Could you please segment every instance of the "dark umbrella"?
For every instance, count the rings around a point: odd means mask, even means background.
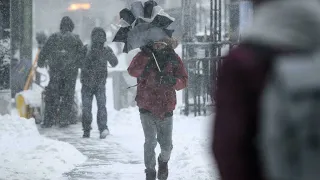
[[[120,14],[121,22],[122,23],[118,31],[115,36],[113,41],[116,42],[121,42],[126,43],[128,35],[128,33],[131,29],[132,28],[131,26],[135,21],[136,19],[134,15],[129,9],[125,8],[126,9],[121,10],[119,14]]]
[[[129,26],[127,27],[120,27],[120,28],[116,34],[114,38],[113,42],[121,42],[126,43],[127,41],[129,31],[130,33],[131,27]]]
[[[131,11],[136,18],[136,19],[140,17],[144,17],[144,7],[141,1],[135,1],[137,2],[133,2],[131,5]]]
[[[120,11],[120,18],[122,19],[129,25],[133,24],[133,23],[135,20],[136,19],[134,15],[129,9],[126,8]]]
[[[156,7],[158,4],[154,1],[148,1],[144,3],[144,18],[151,18],[152,16],[153,11],[154,7]]]
[[[160,6],[154,6],[153,8],[153,12],[151,17],[152,21],[151,24],[155,25],[155,26],[163,28],[167,28],[169,25],[173,23],[175,19],[166,13],[164,11]]]
[[[127,9],[127,8],[120,11],[120,17],[124,24],[120,27],[113,40],[113,42],[120,42],[125,43],[124,47],[123,52],[127,53],[132,50],[146,45],[151,42],[158,41],[168,37],[172,37],[174,30],[167,29],[170,24],[175,20],[164,12],[162,8],[153,0],[149,0],[143,5],[141,1],[134,2],[131,6],[131,10]]]
[[[134,49],[139,48],[153,42],[162,40],[163,39],[167,37],[170,37],[168,33],[164,30],[153,25],[148,23],[141,23],[136,26],[130,31],[128,32],[127,43],[127,50],[130,51]]]
[[[168,28],[168,26],[174,22],[174,20],[165,16],[161,15],[156,15],[154,19],[151,23],[152,24],[158,27]]]

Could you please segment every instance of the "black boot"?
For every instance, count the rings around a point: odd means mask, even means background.
[[[168,176],[168,162],[165,162],[161,161],[160,157],[158,157],[158,179],[161,180],[167,180]]]
[[[50,128],[54,125],[51,123],[43,123],[42,125],[41,123],[41,128]]]
[[[68,121],[61,121],[60,119],[59,123],[59,127],[62,128],[68,128],[70,124]]]
[[[59,126],[61,128],[68,128],[69,127],[69,123],[60,123]]]
[[[156,180],[156,171],[152,170],[145,170],[146,176],[146,180]]]
[[[90,138],[90,131],[84,131],[83,138]]]

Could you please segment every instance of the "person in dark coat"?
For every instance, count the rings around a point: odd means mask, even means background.
[[[214,121],[212,149],[215,157],[222,180],[265,180],[264,170],[258,149],[256,139],[259,133],[257,127],[259,123],[261,98],[268,75],[272,66],[272,62],[278,55],[301,51],[306,51],[318,48],[320,47],[320,14],[319,10],[320,4],[317,0],[312,0],[307,3],[303,1],[279,0],[278,1],[260,2],[256,7],[252,26],[244,33],[242,42],[229,53],[225,58],[222,65],[219,69],[218,78],[217,89],[215,93],[216,103],[216,112]]]
[[[140,117],[145,137],[144,153],[144,157],[146,177],[147,180],[156,180],[156,164],[155,149],[158,141],[159,145],[160,143],[161,153],[158,158],[159,167],[158,172],[158,179],[165,180],[168,178],[168,164],[173,146],[172,141],[173,115],[173,111],[176,105],[176,91],[184,89],[187,85],[188,77],[186,70],[182,61],[178,55],[174,51],[174,49],[177,45],[177,43],[171,39],[167,39],[161,42],[157,42],[142,48],[142,51],[137,54],[133,59],[128,69],[128,73],[137,79],[138,83],[136,100],[140,111]],[[158,67],[152,54],[153,52],[159,65]],[[159,73],[159,67],[161,71]]]
[[[49,66],[49,72],[50,80],[45,92],[45,109],[43,127],[51,127],[55,121],[59,121],[60,127],[64,127],[68,126],[73,117],[72,108],[74,101],[75,88],[78,72],[83,56],[83,45],[78,35],[72,33],[74,28],[74,24],[68,16],[62,18],[60,26],[60,32],[55,33],[50,36],[39,54],[38,66],[41,67]]]
[[[96,96],[98,110],[97,119],[98,126],[100,133],[100,138],[103,139],[109,134],[109,129],[107,125],[106,93],[106,80],[108,76],[108,61],[113,68],[118,64],[118,60],[110,47],[105,47],[104,45],[106,41],[106,32],[101,28],[97,27],[93,29],[91,36],[91,45],[86,47],[86,56],[83,61],[81,69],[82,97],[82,102],[83,106],[82,111],[82,121],[84,134],[83,135],[84,138],[89,138],[91,129],[92,119],[92,106],[93,96]]]

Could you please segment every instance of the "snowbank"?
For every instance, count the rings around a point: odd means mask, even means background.
[[[42,137],[39,133],[35,124],[34,120],[28,120],[13,116],[7,116],[0,116],[0,146],[1,144],[0,153],[0,179],[21,179],[26,180],[59,179],[63,173],[71,171],[77,164],[80,164],[86,161],[86,157],[73,147],[70,144]]]
[[[181,180],[218,180],[218,173],[214,171],[216,170],[213,160],[210,147],[211,143],[211,138],[210,134],[212,125],[212,117],[193,117],[192,115],[188,117],[180,115],[176,115],[174,121],[174,132],[173,136],[174,144],[174,149],[172,153],[171,162],[171,170],[176,177],[172,179]]]

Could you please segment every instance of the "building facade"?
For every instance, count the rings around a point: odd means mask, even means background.
[[[0,39],[1,39],[5,38],[9,36],[9,32],[8,30],[10,27],[10,0],[0,0]]]

